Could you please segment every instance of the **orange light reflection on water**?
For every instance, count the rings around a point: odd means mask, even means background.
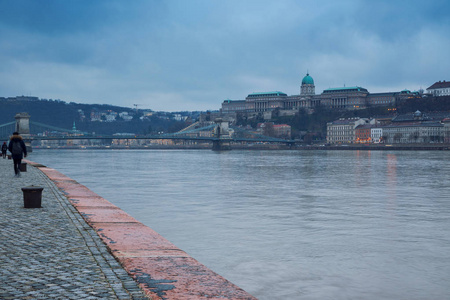
[[[397,194],[397,158],[395,154],[388,154],[387,157],[387,179],[388,177],[387,184],[388,196],[389,202],[388,202],[390,209],[395,210],[396,206]]]

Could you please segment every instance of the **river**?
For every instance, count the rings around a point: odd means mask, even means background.
[[[28,159],[56,169],[86,186],[156,231],[205,265],[260,299],[450,299],[450,151],[240,151],[216,152],[205,150],[35,150]]]

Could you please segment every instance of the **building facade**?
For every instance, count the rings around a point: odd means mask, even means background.
[[[372,143],[381,143],[382,141],[383,131],[382,127],[381,127],[376,126],[371,128],[371,137]]]
[[[385,125],[381,125],[375,119],[371,120],[363,119],[340,119],[333,122],[327,123],[327,142],[330,144],[355,143],[374,143],[397,144],[412,144],[435,143],[450,143],[450,118],[448,113],[437,113],[433,115],[426,115],[417,110],[415,113],[411,114],[400,115],[392,119],[392,123]]]
[[[261,123],[257,124],[257,132],[260,134],[273,137],[291,139],[291,126],[286,124],[275,124],[272,122],[267,122],[265,123]]]
[[[423,143],[441,143],[445,141],[444,134],[444,124],[437,122],[416,122],[418,123],[402,124],[393,124],[383,127],[383,138],[387,144],[400,144]]]
[[[269,111],[273,110],[277,108],[284,108],[284,102],[287,96],[287,94],[277,91],[273,92],[263,93],[253,93],[248,95],[245,100],[246,104],[246,110],[250,112],[262,112]]]
[[[450,96],[450,83],[448,80],[447,83],[444,79],[444,81],[441,82],[441,81],[434,83],[433,85],[426,89],[428,93],[432,94],[434,96]]]
[[[275,135],[276,137],[283,138],[291,139],[291,126],[286,124],[279,124],[273,126]]]
[[[371,143],[372,141],[371,131],[372,125],[368,125],[364,124],[365,125],[360,125],[356,127],[355,132],[355,142],[358,143]]]
[[[222,107],[221,109],[223,114],[238,113],[245,113],[247,110],[246,105],[246,101],[244,100],[226,100],[222,103]]]
[[[360,118],[353,118],[349,119],[341,119],[331,122],[327,123],[327,143],[332,144],[341,144],[354,143],[356,139],[356,127],[362,125],[369,124],[369,120]]]
[[[442,122],[444,126],[443,128],[444,142],[445,143],[450,143],[450,118],[445,118]]]
[[[278,91],[262,93],[254,93],[250,94],[243,100],[225,100],[222,104],[221,113],[225,114],[238,113],[245,113],[252,114],[272,111],[276,109],[283,110],[313,109],[318,106],[321,106],[333,109],[342,110],[352,110],[363,109],[372,106],[395,106],[396,102],[403,99],[420,97],[419,92],[411,92],[407,89],[400,92],[378,93],[369,93],[367,89],[357,86],[350,87],[332,88],[327,89],[317,96],[315,93],[315,87],[314,80],[308,73],[303,78],[301,83],[299,95],[288,95],[282,92]]]

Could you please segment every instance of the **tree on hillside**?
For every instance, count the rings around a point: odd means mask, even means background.
[[[275,135],[274,124],[271,122],[268,122],[264,123],[263,135],[271,137],[274,137]]]

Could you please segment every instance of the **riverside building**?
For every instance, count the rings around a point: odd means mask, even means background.
[[[439,143],[450,143],[450,113],[442,112],[437,112],[425,114],[417,110],[415,113],[399,115],[393,118],[389,124],[382,125],[375,119],[370,120],[357,118],[353,119],[341,119],[327,123],[327,142],[331,144],[362,143],[408,144]]]
[[[331,144],[348,143],[354,143],[356,139],[356,128],[361,125],[365,125],[370,123],[369,119],[362,118],[354,118],[348,119],[342,118],[332,122],[327,123],[327,143]]]
[[[325,90],[320,94],[315,94],[315,86],[314,79],[307,73],[302,80],[300,88],[300,94],[296,95],[288,95],[280,91],[276,91],[250,94],[243,100],[226,100],[222,102],[221,114],[233,114],[240,113],[255,114],[273,111],[277,109],[289,114],[287,111],[297,110],[301,108],[311,110],[318,106],[322,106],[327,108],[343,110],[355,110],[367,108],[369,106],[395,106],[396,102],[403,99],[420,97],[419,92],[412,92],[408,90],[404,90],[399,92],[371,93],[365,88],[357,86],[350,87],[330,88]]]
[[[383,128],[383,135],[385,143],[392,144],[398,144],[431,143],[440,143],[444,142],[444,124],[437,122],[421,122],[423,123],[400,124],[394,124],[388,125]]]

